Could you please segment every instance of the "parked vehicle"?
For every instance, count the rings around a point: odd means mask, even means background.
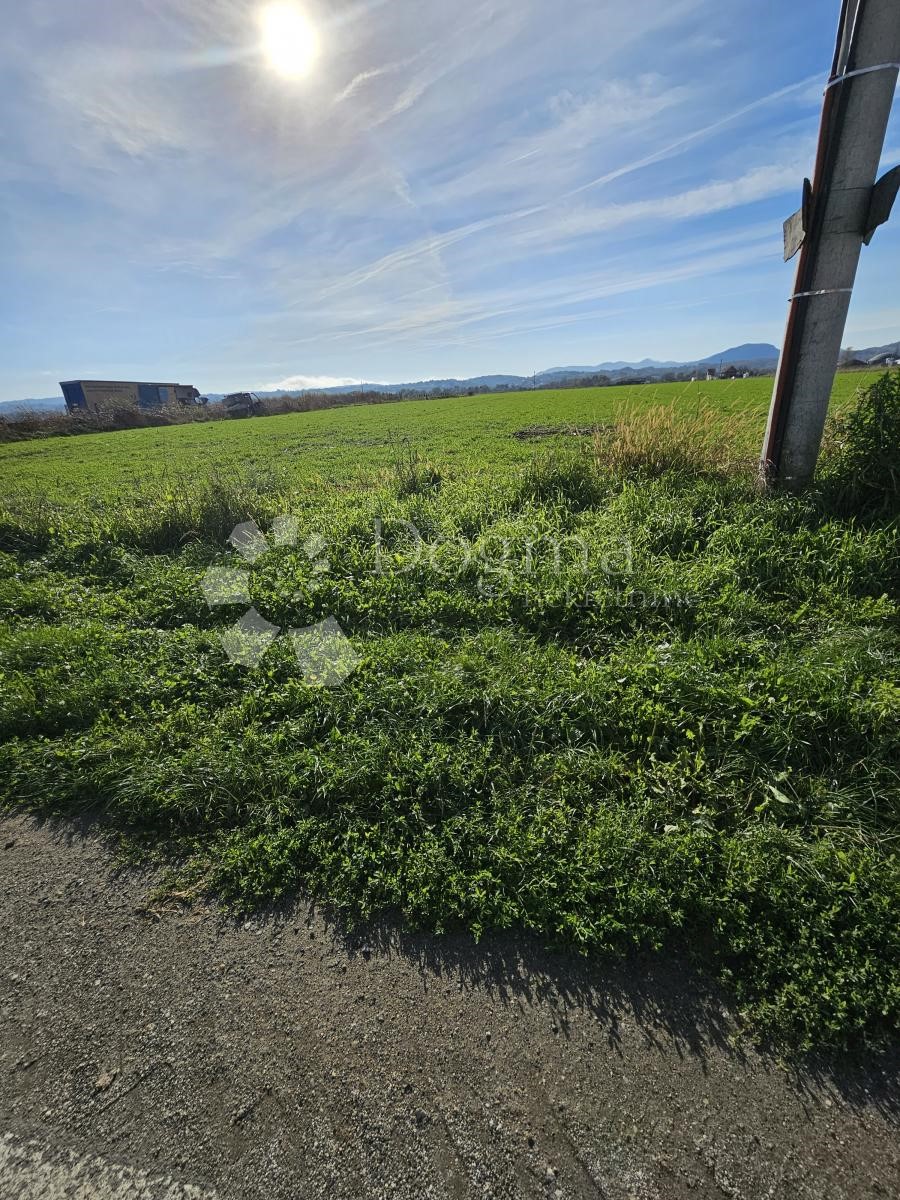
[[[168,405],[194,406],[208,403],[207,398],[202,396],[196,387],[181,384],[87,380],[75,380],[60,383],[68,411],[72,414],[82,413],[109,414],[127,408],[137,408],[147,410],[162,408]]]
[[[247,392],[239,392],[225,395],[222,402],[228,416],[237,418],[257,415],[263,411],[263,403],[255,394]]]

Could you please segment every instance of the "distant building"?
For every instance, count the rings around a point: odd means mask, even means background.
[[[204,401],[194,386],[171,383],[156,383],[86,380],[60,382],[68,411],[73,414],[87,412],[106,412],[124,408],[156,409],[175,404],[195,405]]]
[[[717,373],[715,367],[709,366],[706,370],[706,380],[709,381],[713,380],[717,378]]]

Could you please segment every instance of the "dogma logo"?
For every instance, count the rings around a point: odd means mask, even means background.
[[[274,641],[283,634],[290,639],[305,680],[310,686],[335,687],[343,683],[358,665],[360,660],[336,619],[331,616],[312,626],[284,629],[270,622],[251,606],[238,621],[218,635],[225,654],[232,663],[247,667],[255,667]],[[250,584],[252,567],[274,547],[296,546],[299,540],[299,523],[296,517],[285,515],[275,519],[268,539],[254,521],[243,522],[234,528],[228,541],[243,561],[243,565],[210,567],[203,576],[202,587],[208,606],[214,608],[242,604],[251,605]],[[330,570],[326,540],[315,533],[302,545],[314,575],[322,576]]]

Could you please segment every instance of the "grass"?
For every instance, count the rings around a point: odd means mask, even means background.
[[[638,472],[656,477],[672,472],[688,472],[692,474],[727,474],[752,472],[759,457],[759,413],[752,408],[730,412],[724,437],[722,409],[707,398],[698,398],[697,403],[687,406],[675,400],[667,404],[649,408],[635,403],[625,406],[617,415],[615,424],[594,434],[598,459],[614,473],[623,474]]]
[[[201,405],[167,404],[159,407],[141,408],[132,403],[114,403],[104,409],[71,413],[64,410],[45,410],[25,409],[12,414],[0,414],[0,444],[54,437],[71,436],[146,428],[218,422],[237,418],[220,400]],[[309,392],[299,395],[283,394],[257,398],[256,415],[272,416],[360,405],[388,404],[413,398],[402,393],[369,392],[362,390],[338,394]]]
[[[528,462],[536,445],[570,445],[571,437],[525,444],[511,435],[533,426],[586,427],[609,424],[627,407],[649,412],[674,405],[685,414],[711,404],[720,415],[725,436],[730,421],[755,413],[760,445],[773,381],[768,378],[743,380],[526,392],[342,408],[281,416],[139,429],[0,445],[0,473],[6,494],[19,492],[62,502],[71,515],[82,505],[88,513],[100,502],[119,504],[124,496],[154,487],[165,473],[178,478],[234,471],[281,474],[292,489],[317,493],[320,483],[347,487],[391,476],[398,443],[408,443],[422,459],[470,476],[514,469]],[[842,410],[859,390],[877,379],[877,374],[838,374],[832,404]]]
[[[638,947],[691,957],[727,985],[754,1029],[793,1047],[844,1045],[895,1036],[900,1016],[900,788],[897,481],[892,464],[900,399],[896,375],[857,403],[842,393],[819,486],[804,496],[759,496],[746,462],[763,429],[767,381],[671,388],[467,398],[17,444],[0,449],[8,490],[0,512],[0,800],[42,812],[98,810],[135,845],[179,857],[185,876],[242,909],[306,889],[360,919],[389,909],[425,928],[525,928],[593,954],[623,955]],[[297,543],[273,546],[248,569],[253,606],[284,630],[336,617],[362,661],[340,688],[309,687],[287,637],[278,638],[253,669],[230,664],[217,637],[248,605],[209,609],[200,586],[206,569],[236,562],[224,543],[233,524],[254,517],[266,531],[285,512],[299,519]],[[597,435],[520,442],[511,434],[527,426],[601,428]]]

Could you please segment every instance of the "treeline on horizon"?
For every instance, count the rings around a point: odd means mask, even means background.
[[[688,369],[642,374],[611,375],[603,373],[532,380],[530,385],[502,384],[491,387],[468,387],[421,389],[404,388],[388,391],[361,389],[345,392],[308,391],[301,394],[282,393],[259,398],[260,407],[255,416],[272,416],[357,405],[368,405],[492,394],[505,394],[531,390],[550,390],[686,382],[698,373]],[[229,412],[220,400],[201,406],[166,405],[159,408],[119,407],[109,411],[72,414],[66,411],[22,410],[8,417],[0,417],[0,443],[39,438],[223,420],[249,419]],[[717,377],[722,378],[740,377],[744,372],[731,367]],[[750,370],[753,376],[771,375],[771,371]]]

